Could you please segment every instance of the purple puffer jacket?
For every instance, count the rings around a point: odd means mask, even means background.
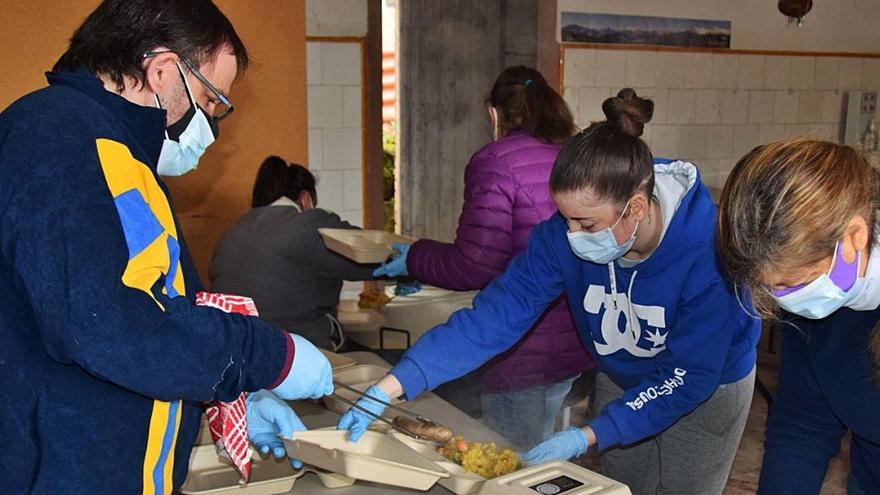
[[[454,243],[450,244],[429,240],[419,240],[412,245],[407,255],[407,269],[410,275],[419,281],[443,288],[460,291],[482,289],[504,271],[513,258],[525,250],[532,228],[554,214],[557,208],[550,195],[548,184],[551,170],[561,146],[544,143],[524,131],[513,131],[503,139],[489,144],[475,154],[466,168],[464,202]],[[482,370],[481,381],[484,393],[498,393],[558,382],[595,366],[595,362],[582,345],[564,297],[559,297],[524,338],[509,350],[490,361]]]

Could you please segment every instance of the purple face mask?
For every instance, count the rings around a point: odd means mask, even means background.
[[[831,267],[827,275],[833,284],[842,290],[847,291],[853,287],[858,277],[858,273],[860,257],[860,252],[856,257],[852,263],[847,263],[843,257],[842,244],[838,241],[836,245],[834,256],[831,263]],[[810,284],[806,283],[782,289],[771,291],[772,295],[778,298],[794,293]]]

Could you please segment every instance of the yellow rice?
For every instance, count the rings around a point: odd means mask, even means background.
[[[457,435],[447,446],[437,449],[441,454],[460,465],[466,470],[484,477],[488,479],[508,474],[516,470],[519,464],[518,454],[509,449],[498,450],[495,443],[486,443],[470,442],[465,452],[460,452],[456,447],[456,442],[461,440],[461,436]]]

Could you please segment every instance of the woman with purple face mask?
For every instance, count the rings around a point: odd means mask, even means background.
[[[875,255],[877,211],[880,206],[880,176],[854,149],[827,142],[798,140],[773,143],[757,148],[742,158],[730,174],[721,198],[717,237],[721,261],[740,294],[748,294],[762,318],[782,320],[779,387],[768,417],[764,457],[758,493],[773,494],[819,494],[830,459],[838,454],[842,437],[850,433],[850,473],[847,494],[880,493],[880,422],[876,417],[880,404],[880,332],[876,329],[880,314],[880,256]],[[785,312],[778,316],[777,307]]]
[[[864,288],[865,279],[858,276],[862,257],[860,252],[856,252],[855,260],[848,263],[843,255],[843,246],[839,240],[836,244],[828,273],[821,275],[810,282],[798,284],[794,286],[771,290],[771,294],[778,305],[787,312],[813,319],[823,319],[847,304],[860,294]]]

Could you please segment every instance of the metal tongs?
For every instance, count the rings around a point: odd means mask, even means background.
[[[370,395],[362,391],[343,383],[333,380],[334,385],[338,386],[361,395],[363,397],[383,405],[388,408],[401,412],[428,426],[438,426],[433,421],[418,414]],[[419,440],[432,441],[404,427],[400,426],[380,415],[375,414],[352,401],[334,392],[333,391],[332,395],[343,402],[378,420],[383,422],[400,432]]]

